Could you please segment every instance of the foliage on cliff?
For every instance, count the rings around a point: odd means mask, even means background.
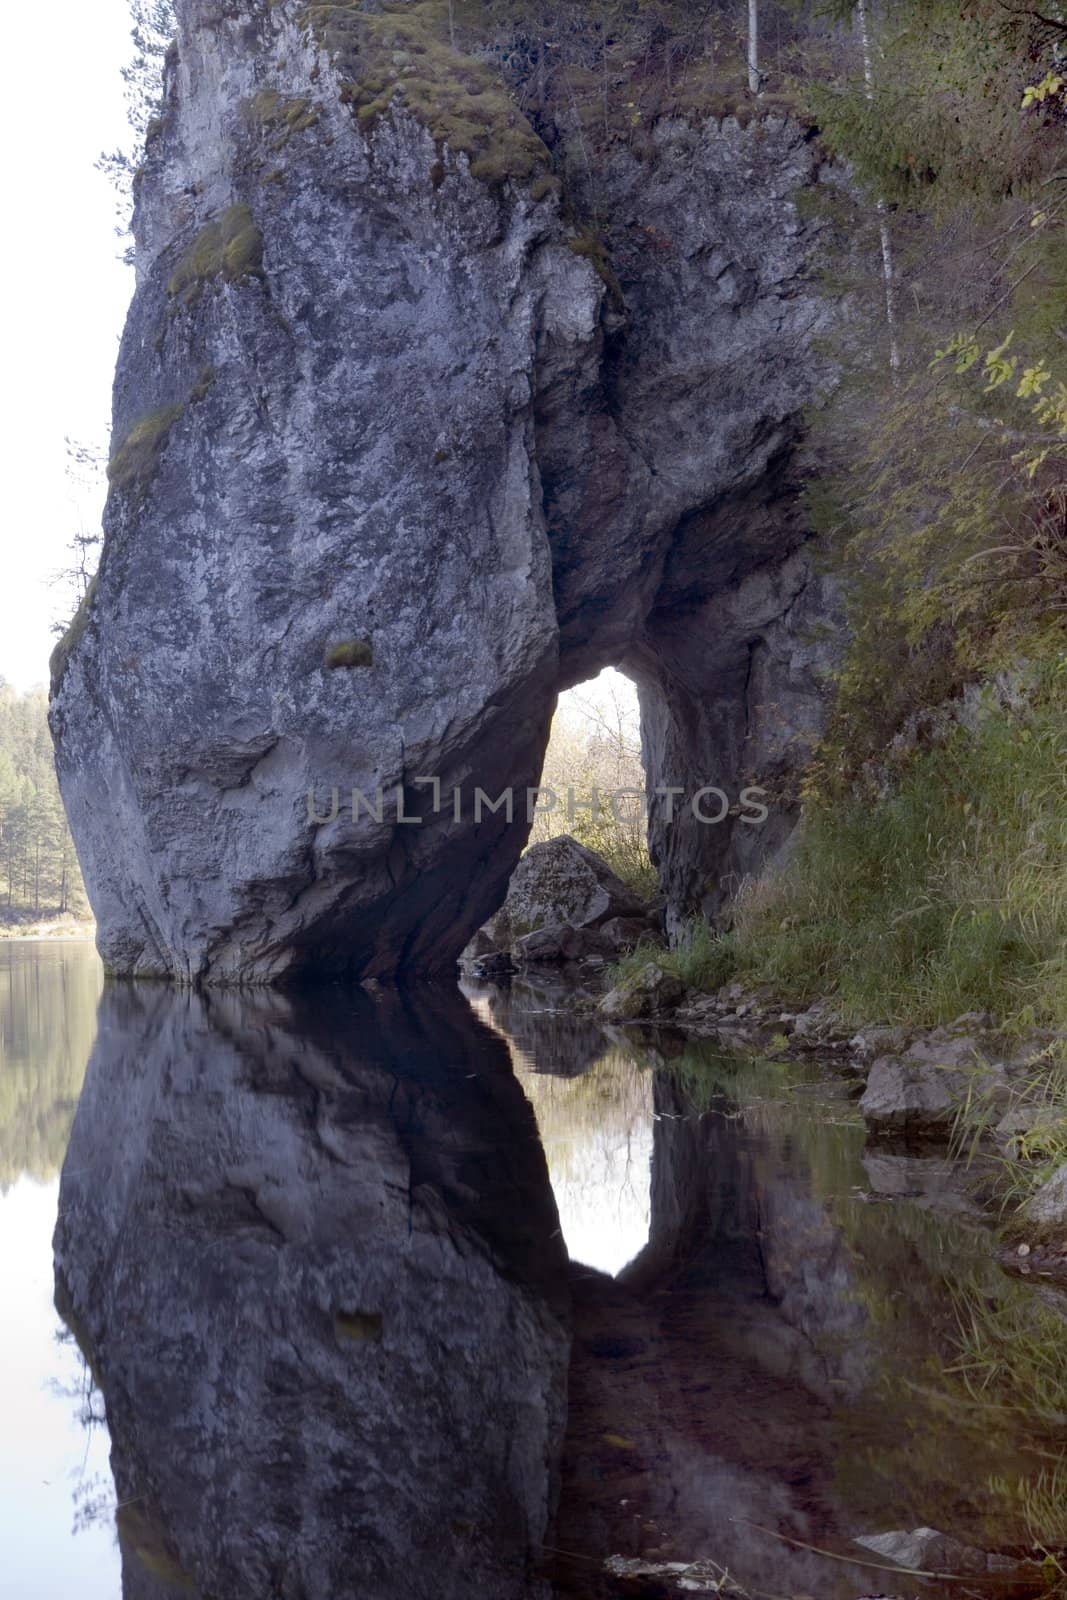
[[[1044,22],[1028,9],[982,0],[965,4],[891,0],[874,16],[869,78],[858,62],[851,76],[808,86],[829,149],[852,162],[867,191],[854,221],[887,219],[893,263],[892,328],[886,327],[885,286],[874,269],[868,280],[841,284],[857,301],[839,350],[844,383],[816,426],[826,466],[813,492],[813,520],[850,577],[856,642],[844,676],[836,752],[852,769],[878,752],[911,714],[1023,655],[1058,650],[1067,580],[1067,360],[1067,289],[1062,107],[1056,99],[1034,100],[1027,89],[1045,76],[1067,25]],[[899,365],[889,363],[890,335]]]
[[[878,272],[840,284],[856,306],[836,350],[843,383],[813,424],[823,468],[811,491],[812,515],[828,559],[845,578],[852,633],[830,729],[811,776],[804,842],[784,878],[742,906],[726,948],[734,967],[804,998],[831,992],[849,1016],[945,1021],[966,1010],[992,1008],[1024,1021],[1058,1022],[1067,1003],[1061,954],[1067,929],[1067,791],[1064,786],[1067,581],[1067,169],[1063,161],[1064,98],[1053,71],[1067,39],[1067,24],[998,1],[889,0],[867,15],[869,50],[847,76],[810,83],[806,90],[829,148],[852,162],[865,189],[854,210],[844,200],[837,227],[867,226],[875,264],[881,230],[891,282]],[[956,710],[970,685],[971,711]]]
[[[805,70],[791,84],[831,152],[852,165],[859,187],[820,198],[829,226],[825,282],[851,304],[833,349],[841,384],[811,420],[818,470],[810,486],[810,512],[825,563],[843,576],[852,631],[830,727],[809,778],[807,818],[795,858],[777,882],[741,898],[731,931],[719,938],[699,928],[671,959],[688,982],[713,988],[735,973],[802,1001],[830,994],[847,1016],[941,1022],[987,1007],[1021,1023],[1061,1021],[1067,1002],[1062,952],[1067,934],[1067,727],[1063,690],[1067,659],[1067,172],[1063,148],[1067,85],[1057,66],[1067,45],[1067,22],[996,0],[887,0],[879,5],[831,4],[838,33],[806,41]],[[867,274],[843,269],[845,241],[867,238]]]

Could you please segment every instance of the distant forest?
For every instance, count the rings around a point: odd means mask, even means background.
[[[20,694],[0,678],[0,925],[68,914],[87,915],[87,900],[55,776],[51,741],[47,723],[47,695],[42,689]]]

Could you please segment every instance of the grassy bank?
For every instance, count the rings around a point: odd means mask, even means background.
[[[979,701],[970,725],[957,727],[935,746],[912,754],[895,774],[887,774],[880,794],[853,793],[812,803],[794,859],[773,881],[742,896],[731,932],[719,935],[695,925],[679,948],[658,958],[690,987],[712,990],[730,979],[769,986],[794,1006],[829,997],[845,1023],[945,1024],[966,1011],[992,1010],[1011,1028],[1059,1024],[1067,1013],[1067,717],[1057,699],[1064,663],[1057,663],[1028,708],[1012,710]],[[628,959],[627,968],[648,957],[647,948]]]
[[[948,1023],[968,1012],[992,1012],[1007,1032],[1063,1027],[1067,1016],[1067,714],[1062,703],[1063,661],[1056,660],[1038,675],[1028,703],[1014,708],[979,699],[972,717],[930,748],[914,751],[880,776],[880,791],[813,801],[793,861],[774,880],[742,897],[731,931],[719,934],[697,923],[673,951],[643,946],[615,971],[620,980],[652,958],[691,989],[712,992],[731,981],[766,989],[791,1010],[829,999],[844,1027],[882,1023],[927,1026]],[[1013,1092],[1021,1126],[1004,1198],[1020,1201],[1067,1159],[1067,1077],[1062,1046],[1054,1043]],[[1005,1107],[975,1099],[961,1118],[960,1143],[968,1144],[1004,1116]]]

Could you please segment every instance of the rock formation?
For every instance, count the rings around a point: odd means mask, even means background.
[[[614,663],[639,682],[654,845],[672,922],[720,906],[734,884],[784,844],[796,816],[789,782],[820,724],[832,590],[807,562],[798,459],[802,411],[824,379],[810,345],[832,314],[811,273],[820,226],[795,199],[824,176],[816,144],[786,117],[659,122],[646,152],[620,146],[560,196],[548,151],[476,62],[468,64],[482,121],[433,122],[424,81],[390,105],[368,98],[371,67],[404,74],[418,44],[402,12],[268,0],[178,0],[180,30],[137,192],[137,289],[119,358],[104,556],[96,584],[55,658],[52,720],[62,787],[110,971],[210,983],[274,981],[307,969],[371,976],[447,968],[500,903],[527,834],[527,790],[537,783],[557,692]],[[657,790],[697,791],[721,787],[731,812],[712,827]],[[747,781],[773,790],[764,827],[737,811]],[[515,792],[515,809],[477,814],[477,793]],[[477,125],[497,144],[479,156],[461,148]],[[588,231],[594,178],[603,245]],[[425,58],[450,71],[446,45]]]
[[[557,1490],[570,1342],[566,1257],[533,1113],[509,1067],[505,1044],[475,1020],[459,995],[416,1006],[397,993],[287,1003],[280,995],[184,995],[164,986],[108,985],[64,1174],[56,1241],[57,1305],[77,1337],[107,1404],[127,1600],[157,1600],[180,1590],[221,1600],[267,1595],[306,1600],[466,1600],[474,1593],[510,1600],[547,1600],[539,1574]]]

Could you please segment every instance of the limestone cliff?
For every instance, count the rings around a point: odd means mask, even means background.
[[[476,62],[464,80],[481,116],[435,124],[422,79],[389,105],[368,98],[371,69],[403,74],[416,51],[400,10],[245,0],[180,0],[180,34],[168,63],[164,114],[150,141],[137,204],[138,285],[120,355],[105,550],[98,581],[54,663],[53,725],[62,787],[111,971],[211,982],[275,980],[308,968],[367,976],[446,967],[500,903],[525,838],[525,789],[536,786],[557,691],[614,663],[640,684],[650,788],[767,785],[776,793],[768,824],[706,826],[654,799],[651,837],[674,919],[720,905],[733,883],[783,844],[794,822],[789,783],[820,722],[831,593],[807,563],[797,455],[801,413],[821,381],[811,342],[833,313],[812,279],[818,229],[795,199],[823,175],[816,145],[789,119],[662,121],[640,156],[622,143],[561,195],[549,152]],[[475,789],[493,796],[514,788],[517,812],[474,815]],[[603,246],[587,228],[593,209],[603,221]],[[352,818],[353,789],[373,802]]]

